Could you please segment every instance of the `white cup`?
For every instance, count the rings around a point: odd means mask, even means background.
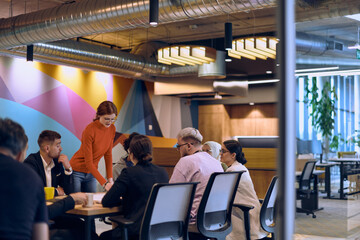
[[[94,197],[93,193],[86,193],[87,197],[87,204],[82,206],[86,207],[92,207],[93,205],[93,197]]]

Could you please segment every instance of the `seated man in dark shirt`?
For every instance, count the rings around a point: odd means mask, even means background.
[[[69,194],[73,192],[73,185],[71,177],[72,171],[69,161],[66,155],[61,154],[62,149],[61,144],[61,135],[56,132],[48,130],[44,130],[39,136],[38,140],[38,144],[40,148],[39,152],[30,154],[23,162],[27,164],[36,171],[41,178],[45,187],[56,187],[55,196]]]
[[[29,168],[25,165],[21,163],[24,159],[26,155],[27,145],[28,140],[23,128],[18,124],[9,119],[0,119],[0,204],[1,208],[0,213],[0,239],[27,239],[48,240],[48,217],[45,200],[43,185],[40,178]]]

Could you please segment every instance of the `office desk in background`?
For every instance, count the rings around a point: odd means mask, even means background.
[[[327,194],[327,196],[323,198],[328,198],[328,199],[332,198],[331,191],[331,173],[330,171],[331,167],[335,166],[337,164],[333,163],[318,163],[314,166],[317,167],[326,169],[325,170],[325,191]]]
[[[339,199],[346,200],[347,200],[346,194],[344,192],[344,184],[345,172],[345,168],[344,168],[346,163],[353,163],[360,164],[360,159],[358,158],[330,158],[329,161],[331,162],[340,163],[340,187],[339,192],[340,190],[340,195]]]

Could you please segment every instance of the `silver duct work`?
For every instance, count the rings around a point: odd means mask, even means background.
[[[53,61],[68,62],[78,66],[88,66],[92,65],[101,68],[104,66],[108,69],[112,69],[117,72],[118,75],[129,77],[148,78],[151,76],[169,76],[174,75],[178,76],[187,75],[192,75],[197,74],[198,70],[197,66],[174,67],[162,64],[159,64],[155,59],[146,60],[141,56],[119,51],[96,45],[68,40],[49,43],[40,43],[34,44],[34,56],[43,59],[50,59]],[[24,46],[11,49],[13,52],[26,53],[26,47]],[[6,52],[6,54],[10,54],[10,52]]]
[[[5,19],[0,19],[0,49],[6,49],[17,46],[43,42],[49,42],[100,33],[109,32],[139,27],[148,27],[149,11],[149,0],[114,0],[108,1],[84,0],[82,1],[65,4],[57,7],[29,13]],[[206,1],[200,0],[159,0],[159,23],[167,23],[205,17],[228,14],[236,12],[253,10],[257,9],[273,7],[276,5],[276,0],[210,0]]]
[[[353,58],[354,59],[344,58],[325,57],[317,56],[297,56],[296,59],[296,64],[310,65],[327,66],[343,66],[360,67],[360,60]]]
[[[356,50],[352,49],[348,49],[348,43],[344,43],[343,41],[339,41],[335,39],[322,37],[308,34],[300,32],[296,32],[296,47],[297,55],[325,56],[340,57],[346,57],[350,58],[356,56]]]

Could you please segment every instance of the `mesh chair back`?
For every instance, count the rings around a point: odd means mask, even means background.
[[[264,199],[260,212],[260,223],[262,228],[266,231],[270,233],[274,233],[275,231],[275,210],[276,202],[278,187],[278,177],[274,176],[269,186]]]
[[[140,239],[143,240],[168,239],[181,239],[188,240],[188,234],[187,232],[190,213],[197,183],[176,183],[172,184],[154,184],[149,198],[147,204],[144,216],[143,217],[140,234]]]
[[[311,177],[312,176],[316,161],[307,161],[305,165],[299,180],[299,189],[302,190],[306,190],[310,189]]]
[[[223,238],[230,233],[232,229],[231,222],[231,216],[232,206],[239,182],[241,176],[244,171],[239,172],[231,172],[213,173],[210,177],[198,209],[197,218],[197,226],[200,233],[209,238]]]

